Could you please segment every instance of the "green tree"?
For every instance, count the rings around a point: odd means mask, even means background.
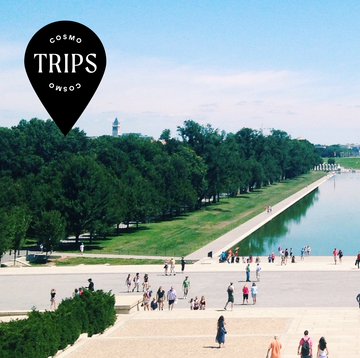
[[[100,224],[109,226],[115,224],[116,220],[114,217],[112,208],[114,201],[117,182],[111,173],[107,171],[104,165],[97,162],[92,155],[73,155],[68,158],[52,164],[42,173],[45,178],[49,178],[51,188],[56,188],[52,200],[52,210],[58,210],[65,219],[66,223],[66,233],[69,235],[75,235],[77,243],[81,234],[87,231],[93,233]]]
[[[40,220],[35,223],[34,227],[37,237],[43,245],[46,253],[53,250],[65,236],[65,228],[66,224],[64,219],[59,211],[55,210],[49,211],[42,211],[41,214]]]
[[[15,264],[17,253],[21,248],[25,242],[27,230],[28,230],[31,221],[31,217],[29,214],[29,209],[25,206],[15,206],[11,208],[9,215],[10,222],[10,226],[13,230],[10,237],[11,239],[11,247],[14,251],[14,264]]]
[[[14,232],[14,220],[11,220],[11,218],[8,213],[4,210],[0,210],[0,268],[1,266],[1,260],[4,253],[8,251],[11,247],[12,241],[12,235]]]

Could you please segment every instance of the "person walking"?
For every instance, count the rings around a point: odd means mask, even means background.
[[[53,287],[53,289],[51,289],[50,296],[51,296],[50,301],[51,302],[50,307],[50,311],[51,309],[56,310],[56,291]]]
[[[327,358],[329,354],[329,349],[328,351],[327,343],[324,337],[321,337],[319,341],[317,352],[317,353],[316,357],[321,358]]]
[[[250,263],[248,263],[245,269],[246,273],[246,282],[250,282]]]
[[[299,345],[297,351],[298,355],[302,356],[300,357],[303,358],[307,358],[312,356],[312,347],[313,343],[311,338],[307,335],[309,334],[308,330],[305,330],[304,333],[304,337],[300,340]]]
[[[253,305],[255,305],[257,300],[257,297],[258,287],[257,287],[255,282],[254,281],[251,287],[251,294],[253,302]]]
[[[131,280],[131,276],[129,273],[128,275],[125,282],[127,286],[128,292],[129,294],[131,287],[132,282]]]
[[[169,310],[173,310],[173,307],[177,297],[175,289],[174,289],[172,285],[171,287],[167,294],[168,306]]]
[[[190,288],[190,281],[187,275],[184,280],[182,285],[183,287],[184,297],[182,298],[186,299]]]
[[[360,258],[360,252],[359,250],[355,264],[356,266],[357,264],[358,268],[359,270]]]
[[[143,292],[147,291],[149,287],[149,278],[147,273],[145,273],[144,276],[142,285],[143,287]]]
[[[234,302],[234,287],[232,282],[230,282],[230,284],[227,289],[228,298],[224,308],[224,310],[227,310],[227,306],[230,302],[231,304],[231,310],[233,310]]]
[[[339,259],[339,263],[342,264],[342,260],[343,254],[342,250],[340,249],[338,253]]]
[[[181,261],[181,272],[184,273],[186,261],[185,262],[184,256],[182,256]]]
[[[289,254],[288,248],[286,248],[284,253],[285,259],[285,264],[286,266],[287,262]]]
[[[259,283],[260,280],[260,275],[261,267],[259,263],[258,262],[256,269],[256,278]]]
[[[271,354],[270,358],[279,358],[281,357],[281,353],[282,345],[280,341],[279,340],[279,336],[275,334],[274,339],[269,345],[267,353],[266,358],[269,358],[269,354],[271,350]]]
[[[249,290],[246,284],[243,287],[242,291],[243,293],[243,305],[245,304],[245,300],[246,300],[246,304],[248,304],[248,300]]]
[[[158,304],[159,310],[160,311],[162,311],[164,307],[165,296],[165,292],[162,287],[163,286],[160,286],[156,294],[156,299]]]
[[[165,275],[168,275],[168,262],[167,258],[164,262],[164,271]]]
[[[174,276],[176,275],[175,268],[175,259],[172,257],[170,260],[170,276],[173,272]]]
[[[81,243],[80,248],[81,255],[83,255],[84,249],[84,243]]]
[[[133,290],[132,288],[132,292],[134,292],[136,288],[138,293],[139,291],[140,278],[139,273],[136,273],[136,274],[133,279],[134,285]]]
[[[337,260],[338,250],[335,248],[333,251],[333,256],[335,264],[336,265],[337,264]]]
[[[205,310],[206,306],[206,301],[205,296],[202,296],[200,300],[200,310]]]
[[[88,280],[89,284],[87,288],[89,288],[87,289],[93,292],[94,290],[94,283],[90,277]]]
[[[225,327],[226,323],[224,318],[225,317],[221,315],[218,320],[217,323],[217,328],[216,341],[219,345],[218,349],[219,348],[221,348],[221,344],[222,344],[224,348],[225,340],[225,335],[227,332]]]
[[[144,311],[148,310],[149,312],[150,308],[150,301],[151,299],[149,294],[148,291],[145,291],[143,294],[143,303]]]

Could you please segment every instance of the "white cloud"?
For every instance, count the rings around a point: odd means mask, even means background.
[[[359,101],[356,94],[357,88],[347,88],[346,95],[342,89],[342,85],[323,78],[320,74],[285,71],[271,71],[245,72],[211,68],[198,68],[194,66],[183,66],[153,58],[134,61],[126,60],[115,62],[115,56],[110,54],[104,77],[95,95],[76,125],[91,135],[111,134],[111,121],[116,117],[120,120],[122,132],[139,132],[158,137],[164,128],[169,128],[176,136],[176,127],[182,124],[184,120],[192,119],[202,124],[210,123],[214,127],[222,130],[235,132],[243,127],[259,128],[274,128],[287,131],[292,137],[304,136],[313,142],[334,143],[339,133],[335,130],[332,137],[322,135],[324,126],[331,126],[336,129],[346,125],[350,128],[347,141],[357,141],[353,134],[360,129],[358,118],[360,114]],[[47,113],[36,96],[27,78],[23,65],[12,68],[10,55],[1,58],[0,87],[0,123],[7,126],[16,125],[21,118],[48,118]],[[19,54],[20,46],[15,46]]]

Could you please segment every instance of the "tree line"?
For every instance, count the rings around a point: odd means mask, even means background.
[[[314,150],[314,146],[306,140],[294,140],[285,132],[276,129],[266,136],[260,131],[244,128],[235,133],[226,133],[213,128],[209,125],[203,126],[191,120],[186,121],[177,130],[178,137],[171,137],[171,132],[165,129],[158,140],[133,134],[118,137],[106,136],[90,138],[76,127],[65,137],[52,120],[43,121],[35,118],[29,121],[22,120],[16,127],[0,129],[0,256],[9,249],[18,250],[23,246],[26,237],[35,238],[44,245],[45,250],[49,250],[66,236],[73,235],[78,239],[82,233],[89,232],[91,239],[95,235],[105,235],[111,227],[124,223],[128,225],[132,222],[138,223],[180,214],[184,210],[198,210],[205,201],[217,202],[222,194],[232,196],[302,174],[321,162],[321,158]]]

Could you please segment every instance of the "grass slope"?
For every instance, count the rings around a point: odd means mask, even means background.
[[[360,169],[360,157],[346,158],[338,158],[336,157],[331,159],[335,159],[335,163],[345,168]],[[327,157],[325,161],[327,164],[328,159]]]

